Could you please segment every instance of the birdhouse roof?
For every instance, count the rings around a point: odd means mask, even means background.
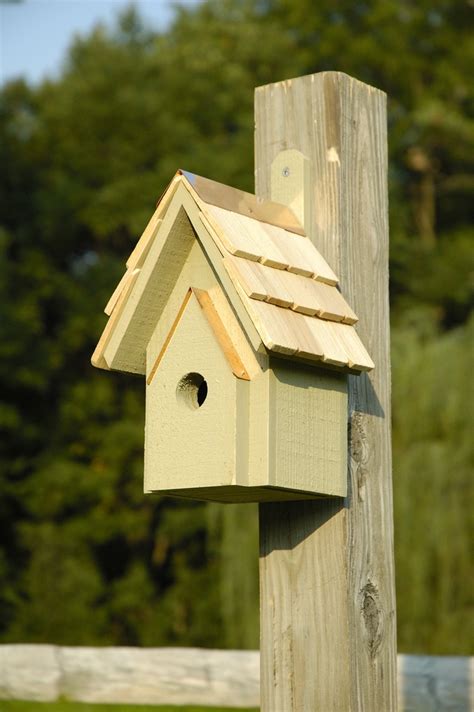
[[[162,311],[173,277],[179,273],[180,255],[185,250],[176,225],[184,221],[191,226],[252,344],[257,348],[263,346],[270,352],[301,360],[357,372],[370,370],[374,365],[354,327],[357,317],[338,289],[338,277],[307,236],[291,210],[284,206],[184,171],[178,171],[160,200],[155,212],[127,262],[127,270],[104,309],[109,319],[92,358],[93,365],[144,374],[146,347]]]

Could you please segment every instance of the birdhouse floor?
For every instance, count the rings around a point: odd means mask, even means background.
[[[210,501],[224,503],[247,503],[269,501],[280,501],[318,499],[324,496],[298,491],[293,492],[290,490],[271,486],[265,487],[246,487],[235,485],[224,487],[210,487],[206,488],[200,487],[160,492],[147,491],[148,494],[157,494],[195,500]]]

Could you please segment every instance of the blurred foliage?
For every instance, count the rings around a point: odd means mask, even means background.
[[[5,85],[0,94],[0,159],[3,169],[0,202],[0,432],[0,640],[70,644],[258,646],[257,518],[255,506],[219,506],[142,496],[144,402],[142,380],[93,370],[89,358],[105,321],[101,311],[122,272],[124,262],[178,166],[251,191],[253,187],[253,87],[273,81],[327,69],[344,71],[388,91],[389,110],[394,422],[394,473],[399,643],[402,652],[469,653],[469,539],[473,506],[468,473],[472,463],[472,324],[473,258],[470,213],[473,202],[473,97],[469,86],[474,44],[468,33],[468,5],[445,0],[349,2],[298,0],[206,0],[197,8],[178,7],[173,25],[161,35],[149,31],[132,7],[120,16],[114,29],[99,26],[88,36],[75,38],[60,79],[33,87],[20,80]]]
[[[472,617],[472,583],[474,575],[471,544],[474,538],[472,471],[474,467],[473,423],[474,419],[474,398],[472,372],[472,362],[474,338],[474,316],[466,325],[442,334],[431,324],[433,332],[427,333],[428,314],[424,314],[421,329],[414,318],[412,323],[393,332],[393,431],[397,592],[399,638],[401,650],[415,653],[472,654],[472,638],[469,631],[469,622]]]

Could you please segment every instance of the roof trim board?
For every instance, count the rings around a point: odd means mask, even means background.
[[[244,380],[250,380],[249,374],[227,329],[223,319],[219,313],[218,307],[213,300],[211,295],[208,291],[192,288],[192,291],[196,298],[227,360],[232,371],[237,378]]]
[[[158,369],[158,367],[168,347],[180,321],[188,303],[192,295],[192,290],[189,288],[175,318],[159,352],[146,378],[147,385],[150,385]]]

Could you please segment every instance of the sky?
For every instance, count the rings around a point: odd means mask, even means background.
[[[59,73],[68,48],[75,34],[86,34],[100,21],[111,25],[118,13],[130,4],[127,0],[0,0],[0,83],[23,75],[30,82],[36,83],[47,76],[53,78]],[[201,0],[178,0],[177,4],[170,0],[137,0],[133,3],[139,10],[141,15],[153,28],[164,30],[173,18],[173,4],[194,6]]]

